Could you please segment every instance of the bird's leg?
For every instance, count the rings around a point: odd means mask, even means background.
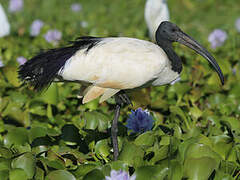
[[[120,105],[118,104],[116,104],[116,106],[114,118],[112,123],[111,132],[113,147],[114,156],[114,160],[117,160],[119,154],[118,141],[117,137],[118,127],[118,123],[117,125],[118,121],[120,112]]]
[[[117,160],[119,154],[118,141],[117,137],[118,129],[118,121],[120,113],[120,108],[125,104],[127,105],[132,104],[130,100],[127,95],[123,92],[119,92],[119,93],[115,95],[116,106],[114,118],[112,123],[111,132],[113,147],[114,156],[114,160]]]

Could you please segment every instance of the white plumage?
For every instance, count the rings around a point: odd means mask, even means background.
[[[133,89],[144,85],[149,82],[151,82],[147,85],[153,85],[155,86],[170,83],[180,76],[178,73],[171,70],[170,64],[166,53],[157,45],[147,41],[131,38],[120,37],[122,38],[103,38],[93,49],[86,53],[86,48],[78,51],[66,63],[63,69],[59,71],[59,75],[64,79],[70,81],[76,81],[86,82],[90,85],[93,85],[91,93],[97,94],[94,98],[104,94],[104,97],[99,101],[101,102],[113,95],[122,89]],[[93,98],[84,98],[83,103],[90,101]],[[87,92],[91,89],[90,87]]]
[[[165,21],[169,21],[170,17],[169,16],[169,12],[166,0],[147,0],[146,3],[145,8],[145,12],[144,14],[146,23],[149,31],[149,35],[152,40],[155,41],[155,34],[157,29],[161,23],[161,22]]]
[[[0,3],[0,37],[3,37],[9,35],[10,31],[10,25],[8,21],[7,17],[2,6],[1,5]]]

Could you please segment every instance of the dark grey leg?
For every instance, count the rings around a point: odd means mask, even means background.
[[[114,156],[114,160],[117,160],[119,154],[118,141],[117,137],[118,127],[118,121],[120,113],[120,109],[124,104],[129,105],[129,104],[133,105],[132,104],[130,100],[127,95],[123,92],[121,92],[116,95],[115,96],[116,106],[114,118],[112,124],[111,132],[113,147]]]
[[[117,104],[116,106],[114,118],[112,123],[111,132],[113,147],[114,156],[114,160],[117,160],[119,154],[118,141],[117,137],[118,127],[118,123],[117,125],[118,121],[120,112],[120,105]]]

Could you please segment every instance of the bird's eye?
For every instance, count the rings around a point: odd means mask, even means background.
[[[173,32],[175,32],[177,30],[173,28],[172,31]]]

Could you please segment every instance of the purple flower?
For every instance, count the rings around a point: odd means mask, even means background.
[[[0,68],[3,67],[4,67],[3,61],[0,59]]]
[[[225,41],[227,38],[227,33],[224,31],[220,29],[216,29],[208,36],[208,40],[211,44],[211,48],[213,49],[217,49],[215,48],[218,47],[222,46]]]
[[[136,179],[136,175],[134,175],[130,177],[128,173],[124,171],[120,170],[119,171],[111,170],[110,177],[108,176],[105,177],[105,180],[134,180]]]
[[[61,39],[62,35],[63,34],[59,31],[55,29],[54,30],[50,30],[44,35],[45,39],[47,42],[51,42],[55,43]]]
[[[148,131],[152,129],[154,120],[153,119],[149,112],[147,110],[143,110],[140,108],[136,109],[138,110],[132,111],[132,112],[129,116],[127,120],[127,124],[126,126],[128,129],[133,131],[133,133],[144,132]]]
[[[34,23],[31,24],[30,31],[30,35],[33,36],[37,36],[40,32],[40,31],[44,24],[41,20],[38,19],[32,22]]]
[[[16,59],[19,64],[22,65],[28,60],[24,57],[22,56],[18,57],[16,58],[18,59]]]
[[[10,12],[16,12],[22,10],[23,6],[23,0],[10,0],[8,9],[9,9]]]
[[[238,32],[240,32],[240,17],[236,20],[235,25],[235,26]]]
[[[82,7],[81,4],[77,3],[73,3],[71,6],[72,11],[75,12],[81,11]]]

